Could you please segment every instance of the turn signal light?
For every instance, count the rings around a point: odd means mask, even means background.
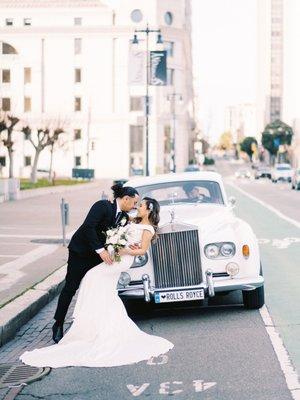
[[[242,250],[243,255],[245,258],[249,258],[250,252],[249,246],[247,245],[243,245]]]

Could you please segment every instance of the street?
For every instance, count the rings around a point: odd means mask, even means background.
[[[284,199],[289,186],[285,184],[275,185],[265,181],[239,181],[232,178],[231,165],[221,163],[219,167],[225,175],[226,191],[237,198],[236,214],[250,223],[259,240],[265,281],[266,306],[258,311],[244,310],[240,293],[217,297],[201,305],[195,302],[188,309],[179,304],[174,307],[147,307],[143,304],[129,308],[130,314],[141,329],[166,338],[174,343],[174,349],[163,356],[133,365],[114,368],[74,368],[54,369],[44,378],[25,387],[16,398],[21,400],[46,399],[53,400],[66,398],[77,399],[130,399],[135,397],[157,399],[172,395],[179,399],[248,400],[299,399],[300,389],[288,365],[290,361],[300,371],[299,327],[300,321],[300,307],[298,299],[300,273],[296,261],[300,256],[299,214],[294,224],[257,201],[263,201],[271,205],[290,219],[289,210],[296,209],[299,192],[295,192],[289,198],[289,205]],[[21,330],[16,338],[3,347],[0,353],[1,362],[14,362],[24,350],[51,344],[51,332],[52,318],[57,299],[55,299]],[[2,390],[3,395],[8,391]],[[284,346],[280,345],[282,339]]]

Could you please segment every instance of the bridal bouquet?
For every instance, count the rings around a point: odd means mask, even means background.
[[[119,227],[109,229],[109,230],[105,232],[106,237],[106,241],[105,246],[107,250],[113,257],[114,261],[119,262],[121,261],[121,257],[119,253],[120,249],[125,247],[129,239],[128,230],[128,226],[117,226]]]

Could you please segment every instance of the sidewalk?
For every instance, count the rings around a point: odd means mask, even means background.
[[[61,245],[62,234],[60,208],[61,199],[63,196],[70,207],[70,225],[66,228],[69,238],[82,222],[92,204],[101,198],[102,191],[108,193],[112,182],[105,180],[89,184],[85,184],[75,190],[66,188],[63,193],[50,193],[46,195],[0,204],[0,218],[1,222],[0,231],[0,307],[39,282],[66,263],[68,250]]]

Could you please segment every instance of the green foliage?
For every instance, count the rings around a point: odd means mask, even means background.
[[[262,144],[265,149],[269,151],[270,154],[276,156],[278,151],[279,145],[291,145],[293,135],[293,131],[291,127],[280,120],[276,120],[266,126],[262,134]]]
[[[257,145],[257,140],[253,137],[249,137],[251,136],[247,137],[240,143],[240,150],[246,153],[249,157],[252,162],[252,157],[254,152]]]
[[[203,164],[206,165],[214,165],[215,163],[214,159],[207,157],[206,156]]]
[[[22,190],[33,189],[52,186],[69,185],[74,185],[88,182],[86,181],[79,180],[65,179],[58,179],[52,182],[51,182],[47,179],[39,179],[36,183],[32,183],[30,180],[26,179],[21,179],[20,182],[20,189]]]

